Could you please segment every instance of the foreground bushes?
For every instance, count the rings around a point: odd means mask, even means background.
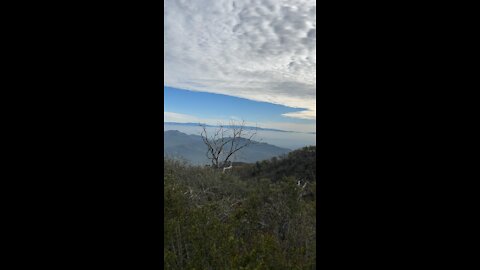
[[[237,176],[224,174],[208,168],[191,167],[181,163],[166,160],[164,179],[164,265],[166,269],[315,269],[315,182],[302,189],[296,185],[296,178],[287,178],[273,182],[268,179],[252,180],[253,181],[240,180]],[[301,196],[310,192],[311,197]]]

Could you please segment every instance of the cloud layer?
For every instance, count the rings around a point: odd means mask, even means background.
[[[316,5],[314,0],[164,0],[165,19],[164,30],[164,85],[182,89],[230,95],[253,100],[273,103],[307,110],[296,113],[290,113],[284,116],[307,119],[315,119],[316,107]]]
[[[243,120],[232,115],[229,119],[222,119],[202,118],[195,116],[191,115],[172,112],[164,112],[164,122],[192,123],[202,123],[210,125],[229,124],[231,120],[239,122]],[[245,121],[245,125],[250,126],[257,126],[263,128],[268,128],[284,130],[288,131],[309,132],[316,132],[316,124],[293,123],[283,122],[257,122]]]

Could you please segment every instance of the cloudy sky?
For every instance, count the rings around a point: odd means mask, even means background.
[[[205,122],[230,119],[243,119],[263,127],[309,131],[315,130],[316,116],[316,3],[312,0],[164,0],[164,65],[165,121],[188,122],[201,120]]]

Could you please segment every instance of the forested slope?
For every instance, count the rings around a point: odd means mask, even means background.
[[[309,146],[288,153],[279,157],[275,157],[269,160],[260,161],[253,164],[245,164],[235,171],[244,179],[256,179],[267,178],[273,181],[278,181],[286,177],[293,177],[304,182],[312,182],[316,181],[316,146]]]

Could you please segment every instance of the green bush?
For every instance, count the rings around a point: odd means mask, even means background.
[[[224,174],[220,171],[208,168],[194,167],[177,161],[165,160],[164,187],[164,268],[169,269],[315,269],[315,215],[316,211],[315,200],[315,184],[309,185],[303,189],[297,185],[297,179],[293,177],[284,177],[280,179],[259,178],[247,180],[240,174]],[[313,194],[313,199],[304,197],[306,193]]]

